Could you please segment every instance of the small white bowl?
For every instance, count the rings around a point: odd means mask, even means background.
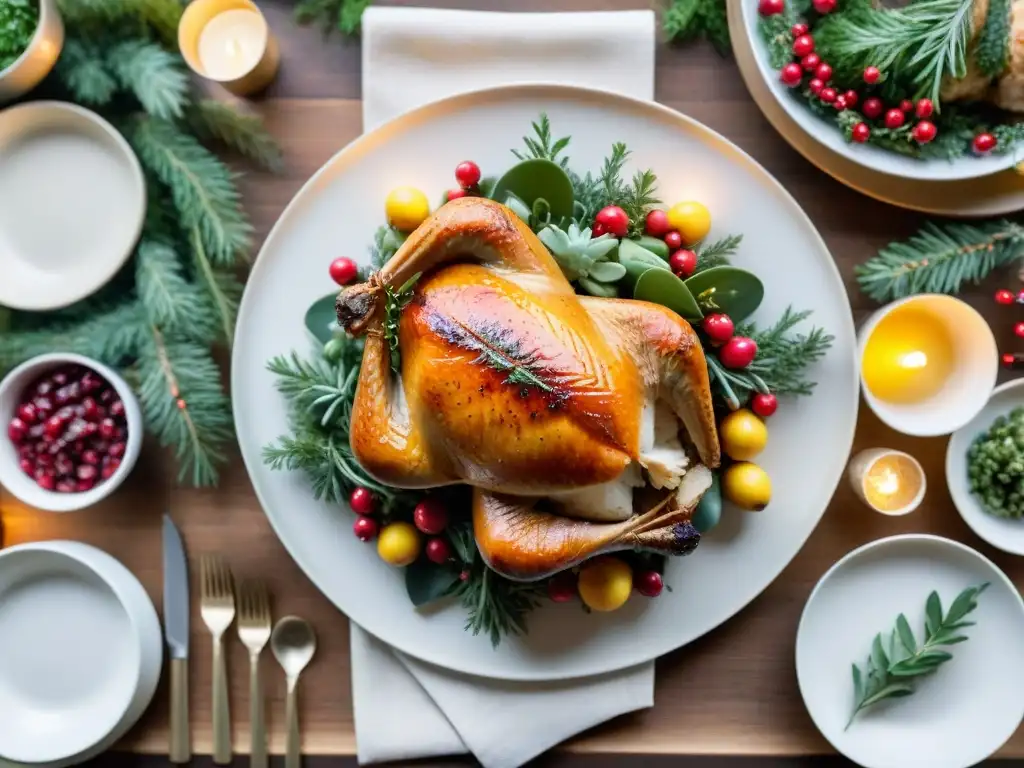
[[[19,545],[0,551],[0,706],[0,759],[53,766],[81,761],[107,747],[134,723],[151,701],[162,668],[162,631],[155,609],[141,584],[120,562],[100,550],[78,542],[54,541]]]
[[[861,370],[861,390],[866,403],[881,421],[898,432],[912,436],[925,437],[947,435],[965,425],[983,408],[996,382],[999,363],[998,348],[990,327],[984,318],[968,304],[954,297],[938,294],[922,294],[895,301],[881,308],[871,315],[858,331],[858,360],[862,362],[867,341],[881,320],[898,307],[911,302],[918,303],[944,321],[955,346],[954,355],[956,367],[943,389],[928,400],[912,404],[897,404],[885,402],[874,396],[866,385]]]
[[[951,498],[960,515],[970,528],[982,539],[993,546],[1011,554],[1024,555],[1024,519],[1009,519],[997,517],[985,512],[979,500],[971,493],[967,475],[967,451],[977,436],[987,431],[997,417],[1009,414],[1015,407],[1024,406],[1024,379],[1015,379],[1002,384],[994,390],[983,409],[968,423],[955,432],[948,442],[945,463],[946,478]]]
[[[857,144],[848,142],[836,126],[818,117],[780,81],[778,71],[771,67],[766,46],[758,28],[758,0],[727,0],[740,3],[744,27],[750,39],[759,72],[775,100],[806,134],[823,146],[864,167],[886,175],[923,181],[951,181],[978,178],[998,173],[1013,167],[1019,159],[1019,153],[994,154],[978,157],[967,154],[951,161],[944,159],[921,160],[891,152],[870,144]]]
[[[4,427],[0,436],[0,484],[19,500],[35,508],[55,512],[70,512],[96,504],[118,488],[134,467],[140,453],[143,436],[143,421],[138,400],[128,383],[116,372],[99,362],[87,357],[71,353],[51,353],[38,356],[19,365],[0,381],[0,418]],[[14,414],[24,389],[36,379],[48,371],[66,364],[78,364],[94,371],[111,384],[124,404],[127,429],[126,451],[118,468],[108,479],[101,481],[91,490],[79,493],[60,493],[43,489],[20,470],[17,451],[6,433],[6,426]]]
[[[91,111],[69,103],[53,101],[27,102],[0,112],[0,305],[15,309],[42,311],[67,306],[95,292],[114,276],[133,252],[142,228],[146,207],[146,186],[140,163],[124,137],[109,123]]]
[[[0,103],[12,100],[32,90],[52,69],[62,49],[64,38],[64,27],[56,0],[39,0],[39,17],[36,29],[28,46],[18,59],[0,72]]]
[[[1024,633],[1024,602],[1011,580],[987,558],[965,545],[935,535],[909,534],[876,540],[848,553],[824,574],[809,596],[798,625],[795,648],[797,678],[802,698],[815,725],[836,750],[864,768],[964,768],[977,764],[999,749],[1015,733],[1024,715],[1024,646],[1013,641]],[[954,656],[931,677],[917,682],[915,695],[867,708],[846,728],[854,703],[851,663],[863,667],[877,632],[887,639],[897,616],[904,613],[919,643],[922,639],[925,601],[932,590],[938,591],[945,612],[963,588],[989,583],[970,619],[977,623],[963,631],[969,639],[950,649]]]

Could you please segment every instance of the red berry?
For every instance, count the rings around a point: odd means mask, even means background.
[[[664,241],[671,251],[679,249],[682,245],[682,241],[681,234],[677,231],[673,230],[666,233],[664,237]]]
[[[109,458],[105,462],[101,470],[101,477],[104,479],[108,479],[116,472],[120,465],[120,460],[115,458]]]
[[[697,263],[697,256],[692,250],[680,249],[672,254],[669,260],[669,265],[672,270],[678,277],[685,278],[693,274],[696,269]]]
[[[82,417],[87,420],[97,422],[101,420],[104,416],[103,410],[92,397],[86,397],[82,403]]]
[[[362,541],[369,541],[375,538],[379,531],[379,525],[375,519],[367,516],[357,516],[353,526],[353,533]]]
[[[751,399],[751,410],[758,416],[762,418],[768,418],[776,412],[778,404],[777,397],[773,394],[755,393]]]
[[[1003,365],[1007,368],[1013,368],[1015,363],[1016,359],[1015,355],[1011,353],[1006,353],[1001,356],[1001,361]]]
[[[81,464],[75,470],[75,475],[80,480],[91,481],[95,481],[98,475],[98,471],[94,466],[86,464]]]
[[[792,47],[793,54],[798,57],[802,57],[811,53],[814,49],[814,40],[810,35],[806,34],[795,38]]]
[[[625,237],[628,231],[629,221],[627,214],[620,206],[607,206],[599,211],[595,217],[595,222],[599,224],[603,224],[607,231],[617,238]]]
[[[869,127],[865,122],[860,122],[854,126],[851,132],[851,137],[854,142],[861,143],[868,141],[871,132]]]
[[[39,413],[35,405],[31,402],[21,404],[17,410],[17,415],[25,424],[30,425],[36,422],[39,417]]]
[[[74,480],[70,478],[63,478],[56,481],[55,490],[59,493],[73,493],[78,491],[78,483]]]
[[[824,88],[824,84],[820,79],[814,78],[809,81],[808,85],[808,89],[811,93],[815,95],[819,95],[821,90]]]
[[[93,449],[88,449],[83,451],[80,457],[83,463],[93,465],[98,465],[100,462],[99,454]]]
[[[8,432],[8,437],[13,443],[18,444],[24,440],[28,432],[28,426],[21,418],[16,416],[9,421]]]
[[[808,72],[816,71],[821,62],[821,57],[816,53],[811,53],[802,58],[800,64],[803,69]]]
[[[830,87],[824,87],[819,94],[820,100],[825,103],[833,103],[837,98],[837,94],[835,89]]]
[[[904,112],[899,109],[890,109],[885,114],[884,123],[887,128],[892,129],[896,129],[903,125],[904,121]]]
[[[467,196],[467,191],[461,188],[455,188],[447,191],[446,196],[447,200],[449,201]]]
[[[784,0],[759,0],[758,9],[759,13],[763,16],[770,16],[779,14],[784,11]]]
[[[815,77],[827,83],[831,78],[833,74],[833,69],[828,63],[821,63],[815,71]]]
[[[1014,327],[1014,333],[1019,337],[1024,338],[1024,322],[1018,322]]]
[[[853,89],[846,91],[843,95],[848,108],[852,108],[856,106],[859,100],[859,96]]]
[[[79,493],[88,491],[92,489],[95,484],[95,480],[79,480],[76,485],[74,490]]]
[[[972,145],[973,149],[976,154],[986,154],[997,146],[997,139],[992,133],[981,133],[974,137]]]
[[[874,119],[880,116],[884,110],[884,105],[881,99],[874,97],[865,100],[862,107],[863,114],[870,119]]]
[[[1015,297],[1013,293],[1006,289],[1000,289],[995,294],[995,302],[1002,305],[1009,305],[1014,303]]]
[[[358,269],[354,261],[346,257],[339,257],[332,261],[329,268],[330,278],[340,286],[346,285],[356,277]]]
[[[833,102],[834,107],[838,111],[844,111],[848,106],[844,95],[837,95]]]
[[[910,113],[914,108],[914,104],[910,99],[905,99],[900,102],[900,110],[905,113]]]
[[[360,486],[352,490],[349,499],[349,504],[351,508],[356,514],[363,515],[371,515],[375,511],[376,503],[376,499],[370,490],[364,487]]]
[[[452,555],[452,549],[448,541],[442,538],[430,538],[425,545],[425,554],[430,561],[441,565],[451,559]]]
[[[719,352],[719,359],[727,368],[738,369],[745,368],[753,361],[757,353],[757,345],[754,340],[746,337],[734,336],[722,346]]]
[[[734,334],[734,324],[732,320],[728,315],[721,313],[706,315],[702,322],[702,329],[712,342],[720,344],[727,342]]]
[[[577,576],[571,571],[563,571],[550,578],[547,585],[549,598],[554,602],[562,603],[572,601],[577,595]]]
[[[101,421],[99,425],[99,433],[101,437],[107,440],[114,440],[118,435],[118,429],[112,418],[106,418]]]
[[[645,230],[647,234],[656,237],[661,237],[669,231],[669,226],[667,214],[664,210],[658,209],[653,209],[647,213],[645,221]]]
[[[916,124],[912,130],[913,138],[920,144],[924,144],[933,140],[937,134],[937,127],[931,122],[926,120],[922,120]]]
[[[862,76],[865,83],[870,85],[878,82],[880,78],[881,74],[880,70],[874,66],[869,66],[865,68]]]
[[[819,14],[824,15],[831,13],[837,8],[837,0],[813,0],[813,7]]]
[[[108,455],[115,458],[121,458],[124,456],[126,449],[126,443],[122,442],[113,442],[108,449]]]
[[[54,490],[56,483],[56,476],[52,469],[49,469],[40,467],[35,470],[34,479],[38,485],[45,490]]]
[[[602,236],[607,233],[607,228],[603,224],[599,223],[595,223],[592,229],[592,237],[596,238]]]
[[[457,165],[455,169],[455,176],[456,180],[463,189],[467,189],[477,185],[481,178],[481,171],[479,167],[475,162],[470,161],[466,161]]]
[[[21,458],[19,461],[19,467],[23,473],[27,475],[32,476],[34,471],[35,466],[33,461],[28,458]]]
[[[64,422],[59,415],[53,415],[45,422],[44,433],[44,437],[52,441],[62,434],[64,427]]]
[[[791,35],[795,38],[803,35],[808,33],[809,29],[808,25],[805,23],[796,23],[791,28]]]
[[[638,572],[634,577],[634,586],[640,594],[651,598],[659,596],[663,590],[664,585],[662,576],[656,571],[651,570]]]
[[[447,525],[448,515],[446,508],[437,498],[428,497],[416,505],[413,514],[413,520],[416,527],[425,534],[434,535],[441,533]]]
[[[934,112],[934,106],[932,101],[926,98],[922,98],[916,103],[914,111],[916,116],[920,119],[925,119],[931,117]]]
[[[1016,303],[1024,303],[1024,288],[1017,293],[1016,298]]]

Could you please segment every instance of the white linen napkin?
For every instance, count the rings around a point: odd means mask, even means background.
[[[370,7],[362,20],[363,49],[362,80],[364,131],[372,129],[409,110],[447,96],[496,85],[537,82],[586,86],[653,100],[654,80],[655,19],[652,11],[573,13],[499,13],[407,8]],[[564,682],[520,683],[462,675],[430,665],[397,652],[351,623],[351,668],[358,759],[361,764],[472,752],[485,768],[515,768],[564,740],[617,715],[653,705],[654,662],[612,674]]]

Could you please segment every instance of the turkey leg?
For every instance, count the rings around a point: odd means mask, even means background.
[[[700,535],[690,522],[693,511],[712,482],[711,472],[706,467],[696,466],[685,475],[678,489],[650,510],[619,523],[597,523],[555,515],[536,509],[537,500],[492,493],[478,488],[474,489],[473,508],[474,533],[481,555],[488,566],[505,577],[520,581],[536,581],[576,565],[598,554],[631,549],[646,549],[670,555],[688,555],[697,545]]]

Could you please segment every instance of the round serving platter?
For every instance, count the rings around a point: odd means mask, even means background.
[[[232,362],[234,413],[242,455],[259,498],[278,536],[305,573],[344,613],[370,633],[408,655],[452,670],[493,678],[523,680],[571,679],[644,663],[688,643],[732,617],[769,585],[795,556],[820,519],[842,475],[852,443],[858,405],[855,336],[849,302],[839,273],[814,226],[784,189],[751,158],[716,133],[664,106],[600,92],[564,86],[526,85],[485,90],[450,98],[415,110],[354,141],[330,160],[297,194],[271,232],[253,268],[240,308]],[[554,134],[573,136],[567,151],[574,169],[597,169],[614,141],[627,141],[634,152],[628,169],[651,167],[660,177],[659,193],[664,200],[700,199],[715,217],[711,237],[742,233],[745,241],[733,263],[754,270],[765,283],[765,300],[754,318],[776,319],[787,306],[814,310],[811,321],[836,337],[832,349],[810,374],[819,383],[814,395],[794,402],[786,399],[772,420],[769,446],[759,461],[773,478],[774,500],[761,514],[727,509],[721,524],[705,537],[694,556],[669,561],[665,581],[674,588],[655,600],[634,600],[613,614],[585,614],[578,604],[549,604],[530,615],[528,636],[507,638],[494,650],[486,638],[463,632],[465,615],[458,606],[416,612],[406,596],[403,573],[380,561],[373,548],[353,537],[349,511],[316,501],[303,474],[271,471],[261,460],[262,447],[288,431],[286,407],[265,364],[273,356],[312,349],[302,320],[309,305],[332,290],[326,266],[341,254],[366,264],[374,230],[383,222],[383,202],[389,190],[402,184],[437,191],[450,186],[453,166],[472,157],[489,174],[509,167],[531,123],[542,111],[550,117]]]

